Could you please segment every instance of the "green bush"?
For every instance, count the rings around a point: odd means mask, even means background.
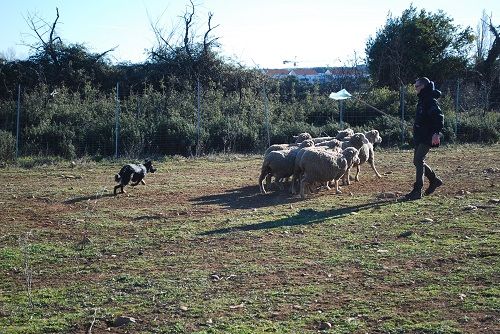
[[[500,141],[500,114],[497,112],[475,112],[477,113],[461,114],[459,118],[457,137],[460,142],[473,142],[496,143]]]
[[[373,129],[377,129],[378,130],[383,141],[382,140],[381,146],[387,147],[388,146],[397,146],[403,143],[403,138],[405,143],[411,141],[412,136],[411,129],[413,123],[406,122],[402,124],[400,119],[395,117],[387,116],[383,116],[377,118],[371,122],[367,123],[366,131]]]
[[[0,130],[0,161],[1,161],[5,162],[14,160],[16,156],[16,150],[15,146],[16,144],[14,136],[9,132],[8,131]]]
[[[197,132],[196,125],[189,122],[185,119],[180,117],[173,117],[171,118],[165,118],[161,120],[157,127],[152,139],[155,147],[157,147],[160,154],[175,155],[191,155],[195,153],[197,136]],[[203,137],[200,136],[201,138],[200,144],[203,144]]]

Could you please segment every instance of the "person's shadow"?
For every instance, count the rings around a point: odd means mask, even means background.
[[[344,217],[352,213],[373,208],[378,208],[387,205],[399,203],[394,200],[382,200],[379,201],[341,208],[323,211],[317,211],[313,209],[305,209],[301,210],[294,216],[283,218],[276,220],[272,220],[254,224],[248,224],[225,228],[217,229],[203,232],[198,235],[210,235],[225,234],[235,232],[246,232],[260,230],[270,229],[288,226],[288,227],[302,225],[311,225],[324,222],[327,219],[336,219]]]

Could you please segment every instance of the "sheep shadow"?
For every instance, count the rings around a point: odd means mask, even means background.
[[[272,206],[300,201],[298,196],[293,197],[288,193],[288,189],[270,192],[264,195],[260,193],[259,187],[257,185],[253,186],[247,186],[228,190],[223,193],[197,197],[189,200],[196,205],[218,205],[225,208],[238,209],[247,209],[267,207]]]
[[[254,224],[248,224],[202,232],[198,235],[206,236],[231,233],[236,232],[246,232],[270,229],[284,227],[291,227],[301,225],[311,225],[321,223],[328,219],[338,219],[359,211],[374,208],[378,208],[387,205],[399,203],[397,201],[391,200],[382,200],[384,201],[379,201],[361,204],[353,206],[323,211],[317,211],[313,209],[304,209],[299,211],[297,215],[276,220],[272,220]]]

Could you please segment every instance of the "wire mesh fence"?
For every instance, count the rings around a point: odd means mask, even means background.
[[[303,113],[300,117],[287,115],[279,98],[264,87],[256,94],[248,93],[247,104],[240,99],[224,97],[221,92],[203,87],[198,83],[195,90],[184,93],[146,89],[139,93],[117,84],[113,94],[105,94],[91,87],[83,94],[77,94],[66,91],[62,88],[51,91],[47,88],[26,92],[20,84],[11,101],[0,101],[0,151],[6,151],[14,140],[15,156],[30,155],[57,155],[71,157],[87,155],[109,157],[137,157],[147,155],[197,155],[220,151],[263,152],[268,145],[289,138],[279,134],[284,124],[298,122],[299,126],[291,127],[300,133],[300,124],[307,124],[320,135],[335,135],[332,130],[351,127],[357,130],[375,128],[381,131],[386,146],[401,146],[411,142],[411,131],[417,98],[411,86],[402,86],[398,92],[385,89],[374,89],[364,86],[354,86],[348,87],[354,98],[341,101],[332,100],[319,90],[288,106],[295,113]],[[499,138],[499,111],[487,111],[490,102],[484,88],[458,80],[443,83],[440,88],[444,93],[439,103],[445,114],[444,143],[472,141],[483,142],[496,142]]]

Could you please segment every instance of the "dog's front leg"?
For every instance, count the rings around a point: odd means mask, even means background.
[[[125,189],[124,191],[124,186],[122,185],[118,185],[114,187],[114,195],[118,194],[116,193],[118,189],[119,187],[121,191],[121,193],[126,193]]]

